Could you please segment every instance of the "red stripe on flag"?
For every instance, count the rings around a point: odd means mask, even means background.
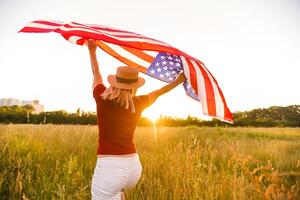
[[[71,29],[84,29],[92,31],[96,34],[100,34],[112,37],[120,38],[118,39],[122,40],[122,38],[129,38],[136,39],[136,41],[143,40],[143,39],[152,40],[153,42],[157,42],[161,43],[166,46],[171,46],[163,42],[152,38],[146,37],[145,36],[130,32],[118,31],[115,30],[113,31],[107,29],[105,30],[98,28],[93,28],[93,27],[81,24],[77,25],[77,23],[71,22],[73,23],[71,24],[66,24],[63,26],[66,28],[70,28],[70,32],[71,31],[76,31]],[[113,32],[116,34],[108,33],[106,32]],[[123,34],[128,34],[128,33],[133,35],[125,35]],[[77,26],[72,25],[73,24],[75,24]],[[83,30],[79,30],[77,31],[81,31]],[[105,32],[102,32],[103,31]]]
[[[135,35],[122,35],[122,33],[117,32],[115,32],[119,34],[113,34],[105,32],[102,32],[101,30],[86,26],[74,26],[69,24],[65,24],[64,26],[65,28],[69,28],[70,30],[70,31],[74,31],[76,30],[71,30],[72,29],[84,29],[91,31],[92,31],[96,34],[107,35],[113,37],[119,37],[120,39],[125,38],[136,38],[137,40],[140,39],[150,39],[152,38],[148,38]],[[77,30],[80,31],[84,31],[82,30]]]
[[[75,43],[79,45],[84,45],[84,44],[87,39],[82,37],[77,38],[79,39],[76,38],[76,42],[74,39],[69,39],[74,35],[62,34],[61,34],[65,39],[73,43]]]
[[[101,34],[108,35],[112,37],[119,37],[120,39],[125,38],[130,38],[138,40],[145,39],[150,40],[164,44],[166,46],[171,46],[161,41],[151,38],[138,34],[131,32],[127,32],[116,30],[105,28],[106,29],[89,26],[83,24],[79,24],[74,22],[71,23],[67,24],[64,25],[65,28],[80,29],[85,29],[96,32],[96,34]],[[130,34],[131,35],[126,35],[126,34]]]
[[[186,59],[187,64],[188,64],[190,76],[190,79],[192,87],[196,93],[198,97],[198,91],[197,76],[196,71],[193,65],[189,59]]]
[[[30,25],[32,26],[26,26],[18,32],[32,32],[45,33],[50,32],[57,28],[58,27],[63,25],[64,24],[54,23],[56,22],[46,21],[39,20],[31,22],[32,23],[51,26],[55,26],[57,27],[50,28],[46,28],[32,27],[33,24]]]
[[[31,32],[46,33],[51,32],[54,30],[52,29],[41,28],[29,27],[25,27],[18,32]]]
[[[76,25],[83,26],[91,27],[95,29],[106,31],[117,32],[124,33],[128,33],[132,34],[141,35],[133,32],[131,32],[122,30],[116,29],[109,27],[99,26],[91,24],[82,24],[75,22],[71,22]]]
[[[46,25],[55,26],[60,26],[64,25],[64,23],[60,23],[48,21],[38,20],[36,21],[31,22],[33,23],[37,23]]]
[[[217,81],[211,73],[205,66],[206,65],[202,64],[206,69],[211,76],[217,87],[223,103],[224,105],[224,117],[226,120],[233,121],[233,116],[228,107],[227,106],[225,98],[217,82]]]

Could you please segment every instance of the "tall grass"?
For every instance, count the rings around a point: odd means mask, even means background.
[[[136,129],[135,140],[143,167],[143,174],[139,183],[134,189],[126,190],[126,199],[134,199],[164,200],[171,199],[291,199],[297,199],[299,194],[300,178],[299,174],[300,168],[300,129],[286,128],[205,128],[191,127],[175,128],[157,127],[157,141],[151,128],[145,128],[141,127]],[[96,160],[96,150],[98,138],[96,126],[48,125],[0,125],[0,199],[90,199],[90,184]]]

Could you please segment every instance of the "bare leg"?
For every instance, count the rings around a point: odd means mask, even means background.
[[[125,196],[124,192],[121,192],[121,200],[125,200]]]

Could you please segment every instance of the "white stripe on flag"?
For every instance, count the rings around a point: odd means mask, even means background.
[[[118,45],[110,44],[112,43],[108,43],[101,41],[105,44],[114,50],[115,52],[124,57],[139,65],[144,67],[147,68],[152,64],[148,62],[133,54],[128,51],[127,51]]]
[[[122,48],[117,45],[112,44],[101,41],[104,43],[115,51],[120,55],[132,61],[132,62],[137,61],[139,62],[134,62],[144,67],[148,68],[151,64],[143,59],[129,52]],[[77,44],[77,41],[81,39],[82,39],[82,37],[76,36],[72,36],[68,38],[68,42],[69,40],[72,44],[73,43]],[[151,51],[143,50],[145,51],[141,51],[144,53],[155,58],[159,52]],[[139,58],[139,60],[131,60],[134,55],[137,58]],[[119,52],[122,51],[127,52],[126,54]],[[130,55],[129,57],[125,55]],[[118,51],[119,50],[121,51]],[[148,66],[145,66],[146,65]]]
[[[206,95],[206,91],[204,77],[199,67],[195,62],[191,60],[191,62],[193,66],[196,71],[197,76],[197,84],[198,92],[198,96],[202,104],[203,113],[206,114],[208,114],[208,108]]]
[[[204,65],[201,65],[199,62],[198,64],[202,66],[202,67],[206,72],[211,83],[213,88],[215,98],[216,114],[219,117],[223,119],[224,119],[224,104],[222,100],[221,95],[220,95],[218,87],[216,83],[212,77],[212,76]]]
[[[29,23],[25,26],[27,27],[34,28],[49,29],[55,29],[59,27],[60,26],[55,26],[49,25],[38,23],[30,22],[32,23]]]
[[[98,31],[102,33],[105,33],[110,35],[114,35],[119,36],[117,35],[130,36],[139,37],[143,37],[143,36],[133,33],[119,32],[114,31],[102,30],[103,29],[106,27],[99,27],[98,25],[99,29],[96,28],[98,27],[90,27],[93,25],[84,25],[86,24],[79,25],[75,24],[71,22],[71,23],[68,24],[70,25],[74,28],[84,28],[86,26],[88,28],[96,29]]]
[[[147,55],[154,57],[155,59],[158,53],[157,51],[153,51],[143,50],[144,53],[149,54]]]
[[[110,34],[103,33],[102,31],[93,30],[82,28],[69,28],[62,26],[58,28],[60,29],[60,30],[68,32],[69,31],[79,31],[90,32],[90,33],[106,35],[108,37],[118,40],[128,42],[144,42],[146,43],[160,45],[167,46],[169,46],[164,43],[155,41],[153,40],[141,38],[125,38],[113,36]]]
[[[197,76],[197,89],[198,96],[196,93],[196,95],[201,103],[203,113],[206,114],[208,114],[207,107],[206,95],[205,88],[204,79],[199,69],[198,70],[198,66],[194,67],[195,65],[195,63],[193,61],[191,62],[193,66],[191,66],[195,69]],[[185,57],[181,56],[180,56],[182,61],[184,72],[185,75],[188,81],[188,82],[192,87],[191,80],[189,66],[187,62]]]
[[[191,84],[190,75],[190,71],[187,63],[185,59],[185,57],[181,56],[180,57],[183,65],[183,69],[185,77],[186,77],[189,84],[190,86]]]
[[[68,42],[69,40],[72,44],[73,43],[77,44],[77,41],[81,39],[82,39],[82,37],[76,36],[71,36],[68,38]]]

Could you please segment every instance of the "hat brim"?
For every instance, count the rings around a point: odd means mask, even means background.
[[[109,75],[108,78],[107,77],[109,83],[114,87],[122,89],[136,89],[142,86],[143,84],[144,86],[145,80],[142,78],[140,77],[139,76],[137,81],[133,83],[121,83],[116,80],[116,75]]]

